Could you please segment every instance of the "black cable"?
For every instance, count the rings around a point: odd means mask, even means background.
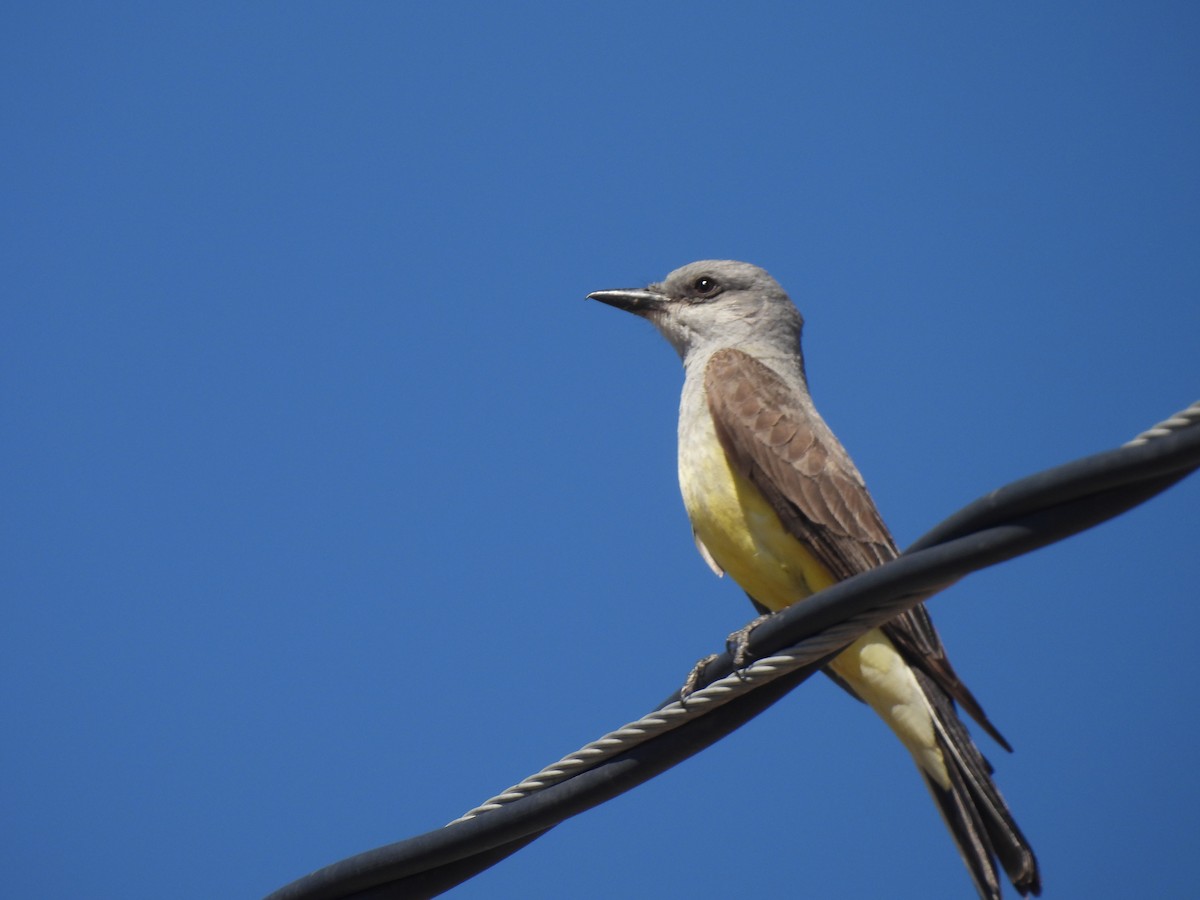
[[[819,640],[822,631],[860,614],[874,617],[863,622],[862,632],[975,571],[1063,539],[1128,510],[1173,485],[1200,466],[1200,423],[1162,437],[1091,456],[1020,480],[980,498],[930,531],[896,560],[835,585],[771,617],[752,633],[748,649],[754,659],[807,640]],[[315,872],[271,894],[268,900],[373,900],[434,897],[514,853],[558,823],[634,787],[701,750],[753,718],[821,668],[836,652],[767,683],[560,783],[470,819],[349,858]],[[707,668],[704,684],[730,672],[728,653]]]

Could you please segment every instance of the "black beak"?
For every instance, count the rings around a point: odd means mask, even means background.
[[[650,312],[661,308],[669,300],[665,295],[646,289],[627,289],[623,290],[610,290],[593,292],[587,295],[587,299],[597,300],[611,306],[639,315],[644,315]]]

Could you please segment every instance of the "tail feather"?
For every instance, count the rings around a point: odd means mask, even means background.
[[[922,771],[925,782],[949,831],[953,837],[963,860],[982,900],[1001,900],[1002,892],[995,861],[995,854],[978,812],[962,782],[961,774],[954,766],[950,766],[951,786],[949,790],[944,789],[926,773]]]
[[[997,859],[1021,896],[1040,895],[1041,885],[1037,862],[1029,842],[1023,835],[991,777],[991,767],[974,743],[956,713],[951,700],[923,673],[918,671],[917,676],[931,705],[939,744],[950,778],[949,789],[943,788],[924,772],[926,783],[956,843],[980,894],[986,900],[999,900],[1001,893],[996,864]]]

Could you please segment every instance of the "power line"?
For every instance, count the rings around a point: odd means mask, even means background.
[[[746,654],[752,662],[734,675],[728,652],[708,665],[697,691],[682,703],[677,691],[652,713],[609,734],[483,804],[446,827],[339,861],[273,892],[266,900],[373,900],[434,897],[504,859],[562,821],[632,788],[714,743],[779,700],[865,631],[883,622],[971,573],[1055,542],[1114,517],[1160,493],[1200,467],[1200,401],[1121,447],[1029,476],[986,495],[939,524],[893,561],[837,584],[771,617],[751,634]]]

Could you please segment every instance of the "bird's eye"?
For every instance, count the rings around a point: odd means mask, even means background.
[[[699,276],[693,283],[693,288],[698,294],[707,296],[713,294],[718,290],[719,286],[718,282],[710,276]]]

